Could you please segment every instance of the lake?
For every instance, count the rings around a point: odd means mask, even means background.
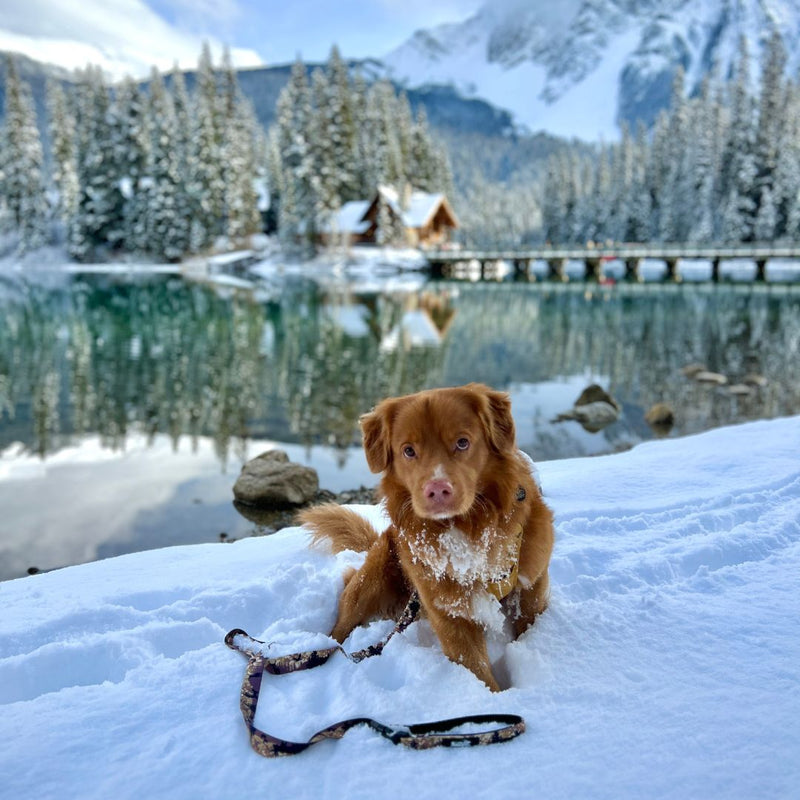
[[[276,275],[255,284],[190,282],[174,276],[75,275],[47,286],[4,280],[0,291],[0,580],[22,576],[30,567],[49,569],[159,546],[227,540],[262,532],[233,508],[231,488],[243,462],[276,444],[319,471],[321,487],[334,491],[376,485],[360,450],[357,417],[385,396],[478,380],[510,392],[520,445],[537,461],[612,453],[660,435],[648,426],[644,413],[657,401],[672,405],[677,421],[668,436],[686,435],[729,423],[800,413],[800,289],[791,285],[616,285],[429,282],[419,274],[358,283],[332,273],[317,281],[298,275]],[[595,434],[574,421],[554,422],[590,383],[599,383],[623,408],[617,421]],[[728,378],[726,386],[697,383],[680,370],[695,362]],[[756,374],[762,382],[739,396],[729,388]]]

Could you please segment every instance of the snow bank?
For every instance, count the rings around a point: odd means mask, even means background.
[[[444,658],[424,621],[392,640],[383,655],[356,665],[338,657],[313,672],[266,679],[256,724],[272,733],[298,738],[338,719],[362,715],[405,724],[468,713],[508,712],[524,714],[529,730],[514,742],[473,750],[406,751],[362,728],[289,759],[265,760],[251,751],[237,706],[245,661],[221,643],[226,631],[237,626],[287,652],[328,641],[344,566],[359,562],[355,554],[330,555],[309,551],[304,531],[294,528],[271,537],[150,551],[0,584],[0,782],[5,797],[158,798],[230,797],[245,791],[294,798],[367,797],[399,790],[407,797],[512,797],[520,794],[557,798],[794,797],[800,782],[800,578],[800,417],[720,429],[689,438],[648,443],[624,454],[539,464],[548,501],[556,511],[557,543],[552,565],[552,608],[518,641],[499,648],[496,669],[513,687],[493,696],[471,673]],[[379,622],[355,632],[348,646],[354,649],[381,638],[392,625]]]

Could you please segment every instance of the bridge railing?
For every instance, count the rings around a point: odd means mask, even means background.
[[[711,261],[711,280],[719,280],[721,262],[734,259],[750,259],[756,264],[755,280],[766,280],[766,264],[771,259],[797,260],[800,274],[800,243],[752,243],[733,245],[718,245],[671,243],[647,244],[617,243],[588,246],[566,245],[551,245],[521,249],[447,249],[422,251],[436,275],[454,274],[458,265],[476,262],[480,265],[481,277],[491,271],[491,264],[502,261],[510,263],[519,278],[530,277],[531,262],[542,261],[549,265],[549,278],[556,280],[567,280],[565,266],[568,261],[583,261],[586,279],[603,279],[603,263],[615,260],[624,261],[627,279],[642,281],[640,266],[642,260],[660,260],[665,262],[667,280],[681,281],[679,262],[683,259],[702,259]]]
[[[586,246],[547,246],[513,249],[467,248],[463,249],[423,250],[424,255],[430,260],[451,262],[465,260],[548,260],[562,258],[572,259],[651,258],[657,259],[676,258],[706,258],[710,259],[749,258],[800,258],[800,243],[779,244],[771,243],[761,243],[730,245],[714,245],[671,243],[658,244],[620,244]]]

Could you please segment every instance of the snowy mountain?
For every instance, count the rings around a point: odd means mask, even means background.
[[[794,75],[800,65],[800,0],[559,0],[492,0],[466,21],[418,31],[405,43],[383,58],[390,77],[411,88],[433,83],[451,85],[467,96],[479,97],[513,113],[517,122],[532,130],[544,129],[552,134],[585,139],[617,138],[620,120],[652,122],[659,110],[668,104],[674,70],[681,64],[685,70],[687,91],[694,92],[709,72],[726,78],[737,58],[739,38],[745,36],[753,65],[757,65],[770,33],[777,28],[783,35],[788,57],[787,72]]]

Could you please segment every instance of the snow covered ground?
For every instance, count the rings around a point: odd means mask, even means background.
[[[274,734],[300,738],[329,723],[359,714],[405,724],[469,713],[510,712],[526,717],[528,731],[513,742],[468,750],[407,751],[362,728],[293,758],[266,761],[250,749],[237,704],[246,659],[223,646],[223,635],[234,626],[275,644],[276,654],[318,645],[333,622],[342,568],[359,560],[353,553],[332,556],[308,550],[306,534],[295,527],[271,537],[148,551],[0,584],[0,785],[5,798],[216,798],[253,794],[299,798],[368,798],[400,791],[404,797],[691,798],[797,798],[800,766],[800,416],[719,429],[696,436],[643,444],[621,455],[540,463],[546,498],[556,512],[557,542],[552,565],[552,607],[520,640],[497,648],[497,669],[512,687],[493,696],[471,673],[445,659],[425,622],[416,623],[377,657],[356,665],[339,656],[313,672],[266,679],[256,724]],[[382,638],[392,625],[380,621],[353,633],[351,649]]]
[[[415,248],[378,247],[369,245],[354,245],[346,247],[332,247],[325,250],[312,259],[297,259],[278,250],[266,255],[249,269],[250,275],[267,280],[277,277],[293,276],[312,277],[322,286],[332,288],[357,281],[360,290],[379,289],[401,289],[412,290],[421,288],[427,280],[424,271],[428,264],[423,254]]]

